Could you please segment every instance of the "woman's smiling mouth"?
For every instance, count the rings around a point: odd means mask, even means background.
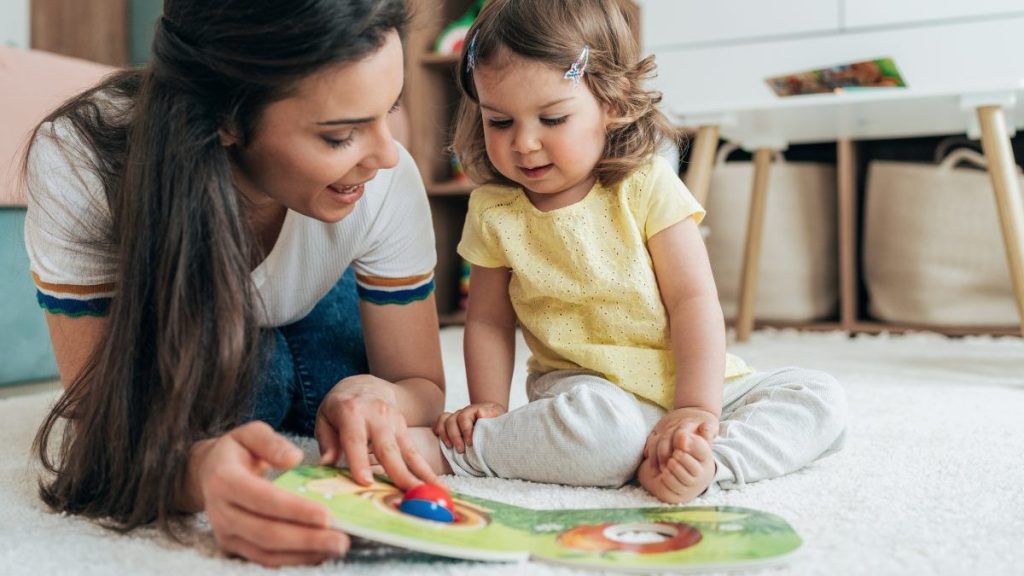
[[[356,184],[358,185],[340,187],[335,185],[331,185],[327,188],[331,193],[332,197],[343,204],[355,204],[363,195],[365,188],[365,184]]]

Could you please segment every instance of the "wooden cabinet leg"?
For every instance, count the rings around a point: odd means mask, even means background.
[[[768,183],[773,155],[773,151],[765,148],[756,150],[754,154],[754,177],[748,221],[746,242],[744,254],[736,326],[736,339],[741,342],[748,340],[754,325],[754,312],[757,289],[764,216]]]
[[[690,157],[690,161],[686,173],[686,185],[697,200],[702,206],[706,204],[709,186],[719,139],[719,127],[715,125],[701,126],[698,130]]]
[[[998,106],[982,106],[977,109],[982,136],[982,143],[994,189],[997,206],[1021,327],[1021,332],[1024,336],[1024,203],[1022,199],[1019,179],[1002,108]]]
[[[858,261],[857,233],[858,211],[856,197],[857,144],[851,140],[845,139],[837,142],[837,168],[839,264],[840,310],[839,318],[842,329],[852,332],[858,320]]]

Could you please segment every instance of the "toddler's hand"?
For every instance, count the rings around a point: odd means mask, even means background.
[[[472,446],[472,433],[476,420],[483,418],[490,418],[499,416],[507,412],[506,407],[496,403],[487,402],[470,405],[453,413],[444,413],[439,416],[433,430],[446,447],[453,448],[459,453],[464,453],[466,446]]]
[[[719,424],[719,417],[704,409],[687,407],[673,410],[666,413],[653,429],[646,443],[643,454],[644,458],[653,457],[659,471],[664,463],[667,463],[675,447],[687,445],[685,436],[689,434],[698,435],[702,437],[710,444],[717,435]]]

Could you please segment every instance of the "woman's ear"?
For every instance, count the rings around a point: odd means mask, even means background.
[[[224,126],[218,128],[218,135],[220,143],[224,148],[229,148],[240,143],[240,139],[237,135],[234,130]]]

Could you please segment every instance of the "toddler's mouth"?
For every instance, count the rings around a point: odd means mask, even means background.
[[[519,167],[519,170],[528,178],[538,178],[546,174],[553,166],[553,164],[546,164],[546,165],[534,167]]]

